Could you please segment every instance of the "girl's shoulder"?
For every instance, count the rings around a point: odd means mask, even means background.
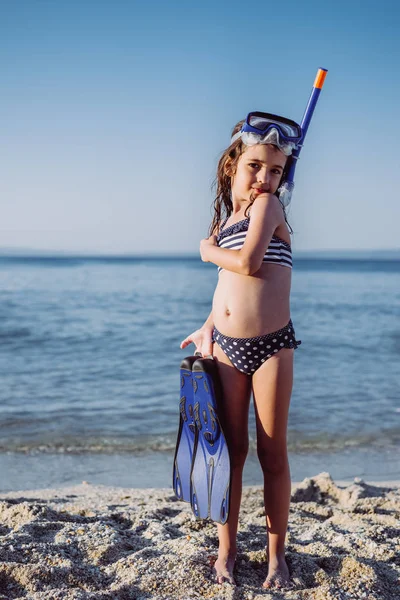
[[[265,216],[267,219],[266,223],[270,224],[272,222],[275,226],[273,233],[273,238],[283,241],[290,246],[291,243],[290,232],[285,216],[285,211],[278,197],[274,194],[268,194],[266,195],[260,195],[254,202],[252,206],[253,214],[253,218],[257,219]]]
[[[271,211],[275,211],[282,212],[282,206],[280,202],[278,197],[274,194],[270,193],[262,193],[257,196],[248,210],[252,209],[253,213],[261,213],[266,210]]]
[[[283,207],[278,197],[274,194],[269,193],[267,194],[262,194],[256,198],[252,206],[254,216],[261,217],[266,214],[271,218],[279,223],[285,223],[285,212]]]

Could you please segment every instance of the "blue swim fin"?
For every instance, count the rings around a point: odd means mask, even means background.
[[[194,393],[192,379],[192,366],[198,357],[194,356],[189,356],[182,361],[180,368],[180,403],[179,408],[180,412],[178,433],[174,460],[173,469],[173,487],[176,497],[180,500],[190,502],[190,478],[195,441],[196,429],[194,418]]]
[[[192,374],[194,390],[194,416],[196,427],[196,433],[191,474],[190,499],[193,512],[197,518],[209,518],[214,521],[224,524],[228,520],[229,510],[231,475],[229,451],[227,445],[217,413],[217,406],[222,393],[219,377],[217,363],[212,359],[198,358],[192,366]]]

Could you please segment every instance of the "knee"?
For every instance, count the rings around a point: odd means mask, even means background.
[[[288,459],[286,447],[280,451],[267,451],[263,449],[258,448],[257,451],[258,457],[262,470],[264,474],[275,475],[279,475],[285,471],[288,467]]]
[[[248,446],[249,448],[248,441],[240,444],[233,444],[230,448],[230,461],[232,469],[243,468],[245,463],[248,452]]]

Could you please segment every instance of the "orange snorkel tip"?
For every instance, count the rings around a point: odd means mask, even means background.
[[[313,87],[318,89],[322,89],[327,73],[327,69],[319,68],[315,79]]]

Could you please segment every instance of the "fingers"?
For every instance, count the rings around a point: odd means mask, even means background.
[[[192,340],[189,338],[187,338],[181,342],[180,347],[182,349],[186,348],[186,347],[192,343]]]
[[[212,344],[208,344],[202,348],[203,352],[203,356],[213,356],[213,346]]]
[[[180,348],[183,349],[193,343],[195,346],[195,354],[198,353],[204,357],[213,356],[213,344],[211,335],[207,335],[201,334],[197,331],[191,334],[180,343]]]
[[[212,345],[208,346],[208,345],[204,348],[198,348],[196,347],[194,354],[195,356],[204,357],[202,358],[208,357],[212,357],[213,355],[213,347]],[[191,340],[185,340],[180,344],[180,348],[183,349],[192,343],[195,343]]]

